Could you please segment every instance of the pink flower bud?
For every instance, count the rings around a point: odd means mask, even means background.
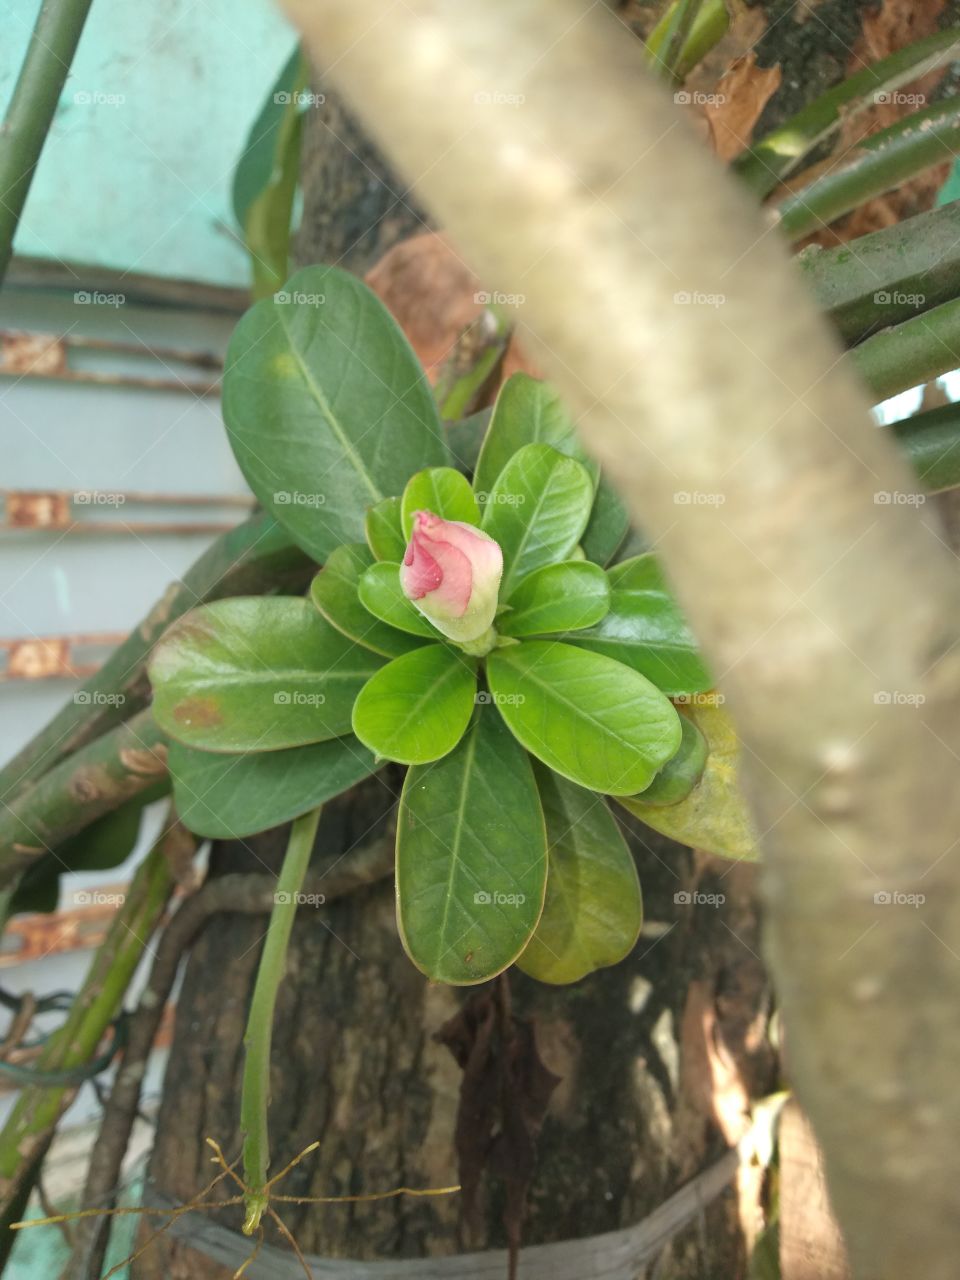
[[[418,610],[446,636],[459,643],[468,643],[482,638],[492,625],[496,611],[503,564],[502,552],[498,543],[476,527],[462,522],[445,520],[429,511],[416,511],[413,529],[400,572],[402,589]]]

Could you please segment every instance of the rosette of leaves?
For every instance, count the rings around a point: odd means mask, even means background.
[[[169,737],[176,802],[183,821],[203,837],[242,837],[303,814],[391,760],[408,767],[399,800],[396,879],[400,933],[410,958],[429,977],[460,985],[484,981],[513,963],[544,982],[569,982],[627,955],[641,928],[641,893],[632,857],[605,797],[618,798],[656,826],[658,814],[679,814],[709,777],[711,753],[695,721],[672,701],[706,694],[712,682],[652,554],[615,559],[628,531],[624,508],[580,448],[572,423],[550,386],[519,374],[503,387],[475,460],[467,467],[452,451],[429,385],[404,337],[376,297],[358,280],[333,268],[308,268],[242,318],[231,343],[224,382],[224,414],[233,449],[256,495],[321,567],[306,598],[269,597],[226,599],[194,610],[169,629],[151,662],[155,715]],[[487,651],[479,655],[448,640],[404,595],[399,572],[417,509],[478,527],[500,545],[504,563],[494,630]]]

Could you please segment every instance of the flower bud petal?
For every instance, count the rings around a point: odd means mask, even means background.
[[[501,550],[497,542],[477,528],[462,522],[445,520],[429,511],[417,511],[414,515],[414,525],[400,573],[402,589],[418,610],[446,636],[459,643],[471,642],[483,636],[492,625],[496,611],[503,563]]]

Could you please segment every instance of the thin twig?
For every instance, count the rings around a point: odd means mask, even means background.
[[[82,1204],[111,1206],[139,1105],[145,1069],[184,951],[190,947],[207,920],[219,913],[258,915],[272,910],[277,883],[274,876],[258,874],[230,874],[208,882],[179,908],[159,941],[151,973],[131,1022],[128,1048],[118,1072],[89,1163]],[[304,887],[307,894],[322,893],[327,903],[382,880],[393,871],[393,847],[389,838],[381,838],[358,849],[331,871],[309,879]],[[110,1218],[101,1217],[85,1222],[78,1232],[68,1274],[75,1280],[82,1276],[98,1278],[109,1239]]]

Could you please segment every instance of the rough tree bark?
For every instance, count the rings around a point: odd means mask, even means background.
[[[517,1010],[536,1019],[543,1058],[562,1079],[543,1130],[525,1237],[531,1243],[608,1231],[640,1220],[739,1136],[748,1121],[747,1102],[774,1086],[777,1068],[766,1034],[770,1000],[759,952],[753,869],[714,862],[634,826],[646,907],[647,928],[629,962],[568,989],[547,989],[518,975],[513,982]],[[434,1036],[467,994],[427,984],[405,958],[396,935],[392,887],[386,884],[325,910],[321,919],[302,912],[294,930],[273,1045],[276,1074],[271,1125],[277,1169],[318,1136],[322,1149],[299,1168],[285,1189],[292,1194],[327,1195],[406,1184],[443,1185],[455,1178],[454,1127],[460,1071]],[[182,991],[150,1177],[154,1188],[186,1201],[212,1177],[203,1136],[215,1136],[231,1156],[237,1150],[241,1038],[266,922],[233,916],[212,921],[193,950]],[[296,246],[299,261],[339,261],[362,274],[400,235],[423,229],[419,210],[394,200],[404,184],[389,170],[323,80],[324,109],[309,116],[304,157],[305,215]],[[459,1238],[455,1201],[394,1200],[371,1206],[288,1209],[283,1212],[304,1250],[333,1256],[396,1257],[456,1252]],[[665,1251],[657,1275],[663,1280],[743,1275],[748,1243],[758,1227],[755,1180],[727,1193]],[[367,785],[328,808],[318,840],[317,867],[366,834],[387,798]],[[226,1280],[226,1271],[183,1243],[165,1238],[135,1265],[136,1280]],[[215,850],[212,873],[279,866],[284,832]],[[503,1245],[503,1187],[491,1181],[484,1233],[469,1246]],[[695,887],[727,897],[720,907],[677,904],[674,894]],[[237,1213],[224,1212],[224,1221],[238,1227]]]
[[[638,1222],[721,1153],[747,1122],[747,1098],[767,1092],[775,1082],[774,1054],[765,1035],[770,998],[758,952],[753,867],[709,862],[651,834],[634,840],[645,890],[647,928],[630,960],[568,989],[550,989],[518,976],[512,982],[516,1010],[534,1018],[546,1065],[563,1077],[543,1131],[524,1238],[530,1243],[590,1235]],[[448,1185],[457,1178],[453,1139],[460,1071],[433,1035],[460,1007],[466,993],[427,983],[403,956],[395,930],[392,885],[384,884],[316,913],[306,908],[297,919],[276,1021],[271,1135],[276,1169],[318,1137],[322,1146],[289,1177],[285,1193],[306,1196],[347,1194],[399,1185]],[[213,1176],[203,1136],[215,1136],[231,1157],[240,1149],[237,1125],[243,1030],[266,920],[226,917],[212,921],[194,949],[179,1002],[176,1032],[150,1171],[152,1189],[186,1201]],[[283,1218],[306,1253],[368,1259],[430,1256],[458,1252],[457,1201],[391,1200],[369,1206],[283,1207]],[[734,1185],[665,1250],[657,1275],[672,1280],[743,1276],[746,1252],[737,1189]],[[229,1273],[182,1242],[165,1237],[135,1264],[136,1280],[227,1280]],[[370,812],[391,798],[368,787],[332,807],[318,841],[316,870],[370,826]],[[232,845],[218,850],[214,869],[239,871],[277,867],[284,843],[280,832],[255,841],[255,853]],[[490,1179],[483,1232],[465,1243],[471,1248],[503,1247],[503,1186]],[[675,894],[695,889],[727,898],[721,908],[677,904]],[[238,1230],[238,1210],[225,1210],[220,1220]]]
[[[894,447],[871,428],[867,401],[757,211],[695,140],[605,11],[573,0],[501,0],[480,10],[451,0],[416,0],[398,10],[352,0],[298,0],[290,6],[320,64],[326,65],[390,153],[487,280],[528,296],[524,315],[545,366],[581,412],[585,442],[616,476],[635,515],[658,533],[667,565],[731,701],[749,757],[749,782],[765,846],[770,955],[784,1004],[794,1079],[824,1147],[833,1195],[858,1274],[880,1280],[916,1273],[943,1280],[954,1273],[960,1234],[953,1198],[960,1162],[955,1064],[960,1050],[960,896],[952,853],[960,807],[955,775],[960,744],[960,656],[953,651],[960,614],[955,564],[933,526],[911,502],[877,503],[877,493],[911,496],[916,488]],[[723,300],[721,306],[674,305],[679,290]],[[892,894],[925,894],[924,912],[890,904]],[[678,492],[724,498],[676,506]],[[618,158],[639,157],[626,174]]]

